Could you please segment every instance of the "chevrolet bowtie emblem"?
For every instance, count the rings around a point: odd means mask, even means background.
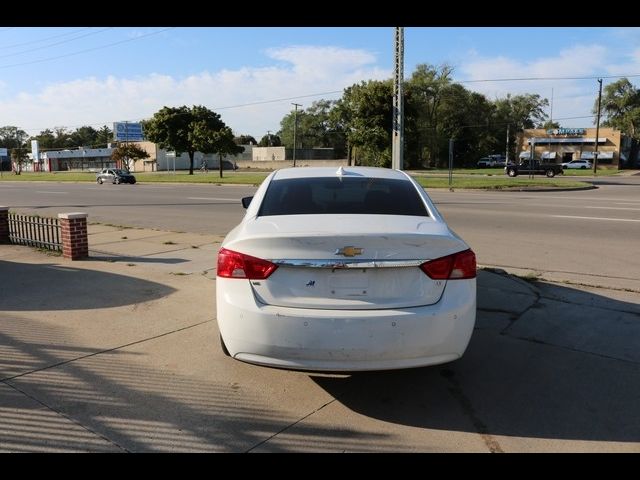
[[[361,255],[363,251],[363,248],[360,248],[352,246],[347,246],[340,249],[336,249],[334,255],[342,255],[346,257],[353,257],[357,255]]]

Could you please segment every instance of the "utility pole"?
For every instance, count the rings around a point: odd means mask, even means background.
[[[510,124],[508,124],[507,127],[506,144],[505,163],[505,169],[509,162],[509,136]]]
[[[403,169],[404,118],[403,105],[403,72],[404,50],[404,27],[396,27],[394,38],[394,82],[393,105],[392,151],[392,169]]]
[[[597,165],[598,149],[599,133],[599,129],[601,109],[601,103],[602,83],[602,79],[598,79],[599,85],[598,105],[597,112],[597,117],[596,134],[594,154],[593,170],[593,174],[597,176]]]
[[[127,156],[128,150],[128,121],[125,121],[125,160],[127,168],[128,171],[128,154]]]
[[[291,103],[293,104],[295,108],[294,119],[294,127],[293,148],[293,167],[297,166],[296,165],[296,145],[297,123],[297,108],[303,105],[295,103]]]
[[[534,168],[535,146],[535,137],[530,140],[531,148],[529,162],[529,173],[528,178],[530,179],[534,179],[534,172],[533,168]]]
[[[453,192],[452,180],[453,160],[454,138],[450,138],[449,141],[449,190]]]
[[[268,139],[268,146],[270,147],[272,146],[271,137],[271,133],[268,129],[267,133]]]

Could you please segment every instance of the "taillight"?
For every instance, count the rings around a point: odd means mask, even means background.
[[[277,265],[265,260],[223,248],[218,252],[217,273],[218,276],[228,278],[251,279],[261,280],[266,279],[277,269]]]
[[[476,259],[473,251],[470,249],[465,251],[460,252],[423,263],[420,267],[429,277],[435,280],[441,280],[468,279],[476,277]]]

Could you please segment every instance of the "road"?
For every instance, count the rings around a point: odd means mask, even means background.
[[[594,190],[561,192],[507,192],[430,190],[430,195],[451,227],[468,242],[477,254],[479,264],[510,269],[531,270],[558,279],[558,275],[565,279],[595,285],[606,285],[635,290],[640,288],[640,257],[637,253],[640,236],[640,175],[620,177],[608,177],[597,180],[598,188]],[[162,184],[104,185],[39,182],[0,182],[0,205],[9,205],[14,211],[50,216],[63,212],[80,211],[88,213],[90,222],[96,222],[185,232],[225,234],[237,223],[244,213],[240,199],[253,193],[256,188],[251,186]]]

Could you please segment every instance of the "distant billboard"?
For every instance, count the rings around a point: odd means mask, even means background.
[[[114,126],[113,130],[114,134],[114,140],[119,142],[134,141],[144,141],[143,132],[141,123],[119,122],[114,122]]]

